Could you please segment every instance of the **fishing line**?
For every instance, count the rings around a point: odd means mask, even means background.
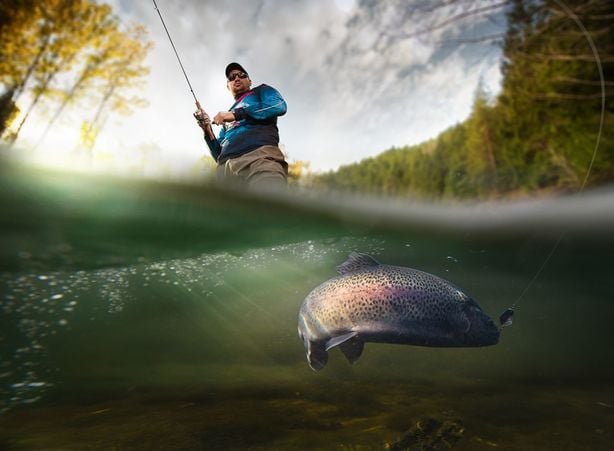
[[[159,9],[155,0],[152,0],[155,8],[159,16],[165,31],[167,35],[175,54],[187,83],[192,94],[197,104],[199,104],[191,84],[182,63],[178,53],[169,32]]]
[[[594,56],[600,78],[601,90],[601,111],[600,122],[597,137],[590,162],[584,179],[578,191],[580,194],[585,188],[594,164],[601,139],[605,118],[606,103],[605,82],[601,60],[596,46],[589,33],[582,22],[568,6],[561,0],[553,0],[578,26],[588,42]],[[522,299],[539,277],[556,251],[560,244],[564,234],[561,233],[551,250],[533,277],[513,304],[503,312],[499,319],[501,326],[504,327],[511,325],[513,320],[514,310]]]

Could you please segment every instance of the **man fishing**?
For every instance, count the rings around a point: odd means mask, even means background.
[[[279,148],[279,135],[277,125],[277,117],[284,115],[287,110],[287,105],[279,92],[265,83],[251,89],[252,82],[247,72],[240,64],[233,62],[226,67],[227,88],[236,101],[228,111],[221,111],[214,116],[212,121],[197,101],[197,110],[194,114],[198,124],[204,130],[204,137],[213,158],[218,164],[217,170],[218,178],[225,181],[238,182],[247,188],[262,187],[285,187],[287,183],[288,166],[283,154]],[[223,127],[216,138],[210,122]]]

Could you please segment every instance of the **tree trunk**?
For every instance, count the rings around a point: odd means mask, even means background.
[[[15,92],[13,96],[13,100],[16,104],[18,99],[23,92],[28,81],[34,71],[38,65],[49,44],[51,36],[50,34],[47,34],[44,39],[43,43],[41,45],[37,54],[32,62],[29,66],[21,81],[17,84],[15,88]]]
[[[43,142],[45,138],[52,126],[61,114],[65,108],[72,99],[76,91],[81,85],[86,78],[87,72],[84,72],[77,82],[73,85],[71,89],[47,124],[45,129],[34,148],[36,148]]]

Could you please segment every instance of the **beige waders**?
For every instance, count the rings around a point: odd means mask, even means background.
[[[230,158],[218,166],[216,171],[218,179],[226,183],[237,183],[248,188],[285,188],[287,185],[288,165],[281,150],[276,146],[270,146],[266,145],[234,158]]]

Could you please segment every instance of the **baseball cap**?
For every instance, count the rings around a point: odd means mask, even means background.
[[[247,72],[239,63],[235,62],[232,62],[226,66],[225,73],[227,79],[229,75],[232,70],[239,70],[244,73],[248,74]]]

